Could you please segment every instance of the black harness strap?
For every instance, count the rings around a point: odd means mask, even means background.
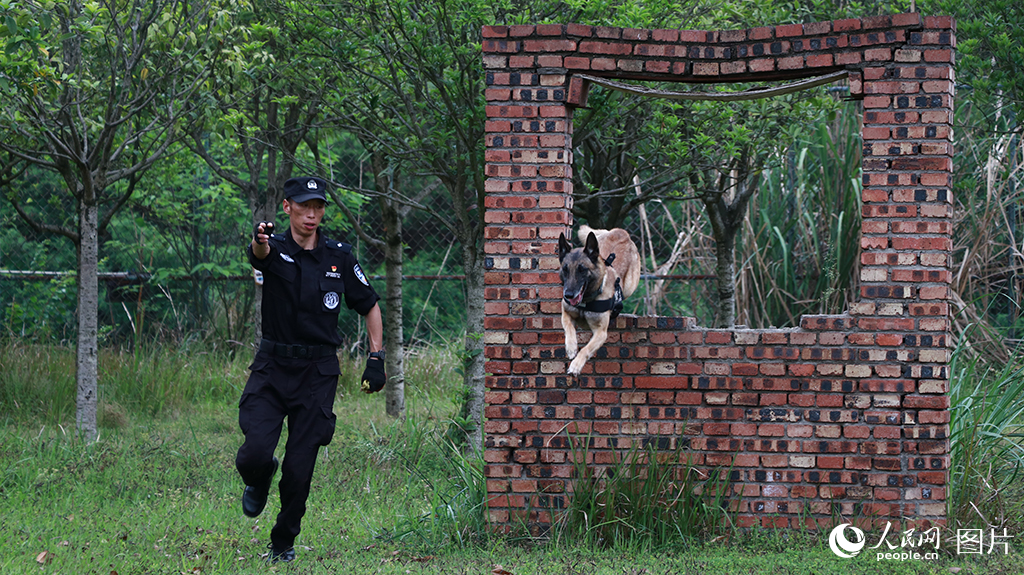
[[[623,308],[623,296],[619,278],[616,278],[614,292],[612,297],[604,300],[593,300],[586,303],[580,307],[585,311],[596,313],[603,313],[611,310],[611,319],[615,319],[621,312]],[[614,258],[614,254],[610,257]]]

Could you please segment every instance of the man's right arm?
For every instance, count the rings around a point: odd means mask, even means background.
[[[250,252],[255,259],[264,260],[270,254],[271,250],[269,243],[270,234],[270,230],[267,230],[266,222],[261,222],[255,227],[253,239],[250,244]]]

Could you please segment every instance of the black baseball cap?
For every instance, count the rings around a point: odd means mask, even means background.
[[[314,199],[319,199],[327,202],[326,194],[327,184],[323,179],[312,177],[299,177],[287,180],[284,185],[284,190],[285,198],[292,202],[301,203]]]

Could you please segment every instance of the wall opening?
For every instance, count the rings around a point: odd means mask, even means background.
[[[700,326],[742,325],[759,328],[799,326],[801,315],[843,313],[857,296],[859,273],[861,118],[860,102],[849,100],[846,70],[768,87],[732,84],[713,91],[705,87],[680,92],[678,85],[648,86],[580,74],[573,76],[591,85],[573,117],[573,220],[598,228],[624,227],[640,248],[645,273],[637,293],[625,303],[628,314],[693,317]],[[735,276],[725,282],[736,287],[732,307],[720,304],[718,257],[730,257]],[[720,242],[709,213],[729,206],[735,208],[734,226]],[[717,248],[732,241],[736,247],[719,255]],[[733,310],[727,322],[722,309]]]

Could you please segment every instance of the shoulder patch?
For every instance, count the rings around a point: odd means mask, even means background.
[[[363,285],[369,286],[368,281],[360,267],[357,262],[354,266],[353,270],[356,277]]]

